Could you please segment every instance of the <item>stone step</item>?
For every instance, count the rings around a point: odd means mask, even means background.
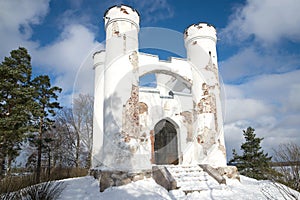
[[[186,193],[197,191],[199,192],[204,190],[208,190],[220,188],[220,184],[200,167],[201,166],[195,165],[188,166],[174,165],[165,165],[166,168],[170,173],[175,180],[178,188]]]

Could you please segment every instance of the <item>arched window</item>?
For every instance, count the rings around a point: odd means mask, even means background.
[[[139,86],[141,87],[145,87],[156,88],[157,86],[156,76],[155,73],[149,73],[147,74],[146,74],[140,77],[139,80]]]

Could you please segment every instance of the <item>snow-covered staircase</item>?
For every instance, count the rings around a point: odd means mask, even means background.
[[[218,189],[220,188],[220,184],[212,177],[199,166],[197,165],[190,166],[172,165],[167,165],[166,167],[175,180],[177,184],[177,187],[184,191],[185,192],[201,191],[205,190]]]
[[[164,187],[169,190],[174,189],[179,189],[185,192],[186,193],[188,193],[196,191],[200,191],[216,189],[220,189],[221,185],[211,176],[200,167],[201,166],[195,165],[190,165],[186,166],[182,165],[165,165],[160,167],[160,170],[166,170],[162,174],[167,177],[167,178],[171,183],[171,187],[168,188]]]

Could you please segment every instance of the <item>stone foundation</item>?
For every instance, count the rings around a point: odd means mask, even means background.
[[[201,164],[200,167],[216,180],[221,184],[226,184],[226,178],[232,179],[236,179],[240,181],[239,173],[238,172],[237,167],[233,166],[229,166],[213,168],[212,166],[204,164]]]
[[[152,177],[152,170],[147,171],[135,172],[115,171],[96,169],[91,169],[90,171],[90,175],[92,176],[100,182],[100,192],[102,192],[107,188],[114,186],[118,186],[125,185],[132,182],[144,179],[144,178],[148,178]]]
[[[221,176],[226,177],[232,179],[236,179],[240,181],[239,173],[237,167],[235,166],[228,166],[224,167],[220,167],[216,168],[216,169]]]
[[[89,174],[100,182],[100,192],[102,192],[106,189],[113,186],[119,186],[128,184],[135,181],[142,180],[145,178],[153,178],[158,184],[162,186],[168,190],[176,189],[177,188],[175,179],[172,176],[168,171],[165,166],[161,165],[153,166],[152,170],[148,170],[137,172],[116,171],[112,171],[107,169],[91,169]],[[208,165],[200,165],[201,168],[221,184],[226,184],[226,178],[235,179],[240,180],[239,174],[237,168],[234,166],[230,166],[214,168]]]
[[[177,184],[174,178],[170,173],[165,166],[161,165],[156,165],[152,167],[152,177],[156,182],[156,183],[160,185],[169,191],[170,190],[178,189],[177,188]]]

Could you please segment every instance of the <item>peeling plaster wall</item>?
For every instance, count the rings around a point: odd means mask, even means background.
[[[138,52],[139,14],[129,7],[123,5],[114,7],[107,11],[105,15],[106,43],[106,53],[98,53],[94,54],[95,84],[95,90],[93,155],[92,166],[96,167],[102,164],[115,170],[136,171],[147,169],[151,169],[151,164],[155,162],[154,157],[154,151],[155,135],[154,128],[160,120],[167,119],[176,127],[178,142],[179,164],[209,164],[213,166],[226,166],[226,160],[220,94],[220,87],[218,73],[216,45],[216,31],[212,26],[202,23],[190,26],[185,32],[185,44],[187,51],[187,60],[179,58],[172,58],[168,61],[159,61],[158,56],[146,54]],[[157,78],[157,88],[147,89],[139,87],[139,77],[149,73],[155,73]]]
[[[151,169],[151,154],[150,156],[151,148],[150,134],[146,135],[140,131],[139,99],[138,80],[138,70],[134,69],[138,62],[132,60],[133,52],[125,55],[117,60],[112,64],[106,67],[105,74],[105,84],[104,89],[105,93],[104,97],[104,123],[103,154],[102,161],[104,165],[116,167],[120,170],[134,170]]]
[[[106,48],[103,90],[103,119],[102,154],[97,165],[101,164],[109,167],[128,171],[141,168],[148,168],[151,166],[143,166],[143,162],[139,164],[142,160],[133,155],[138,152],[141,145],[138,143],[139,131],[139,123],[138,100],[138,58],[137,54],[138,44],[139,18],[139,14],[130,7],[122,5],[113,7],[106,12],[104,16],[106,35]],[[124,123],[123,118],[127,116],[129,120]],[[95,141],[94,146],[99,145],[100,141]],[[129,136],[134,136],[136,139],[129,139]],[[101,104],[102,102],[96,102],[96,104]],[[100,93],[96,95],[102,95]],[[94,165],[93,167],[98,167]]]
[[[180,158],[179,159],[180,163],[182,163],[182,158],[189,155],[185,152],[191,142],[192,138],[188,139],[188,137],[192,137],[191,134],[192,134],[191,129],[192,124],[188,124],[192,120],[191,117],[192,117],[191,112],[182,109],[188,107],[190,111],[192,107],[191,97],[183,96],[178,96],[173,99],[169,99],[161,98],[160,94],[156,93],[146,92],[140,92],[140,102],[150,105],[148,108],[147,116],[145,118],[144,114],[140,114],[140,116],[143,116],[143,119],[148,119],[145,121],[140,120],[140,125],[143,130],[147,130],[146,133],[148,132],[150,137],[151,130],[152,132],[156,124],[162,119],[170,119],[176,123],[179,128],[178,139],[178,150]],[[182,103],[186,106],[181,107]]]
[[[121,56],[125,54],[138,49],[138,43],[139,21],[139,14],[134,10],[129,7],[121,5],[123,6],[117,6],[110,9],[106,12],[104,18],[106,34],[106,64],[113,62]]]
[[[187,49],[187,54],[188,60],[194,67],[192,68],[193,72],[193,81],[192,90],[194,113],[193,112],[194,120],[193,130],[196,137],[196,141],[194,146],[195,158],[199,164],[209,164],[215,166],[226,166],[226,159],[224,139],[223,124],[221,108],[220,91],[220,87],[218,73],[217,60],[216,43],[217,39],[216,35],[216,31],[214,27],[210,25],[202,23],[192,25],[185,30],[185,45]]]
[[[218,107],[220,111],[220,104],[218,105],[219,86],[216,77],[209,79],[216,85],[209,85],[201,72],[203,69],[208,77],[216,75],[212,72],[208,71],[205,68],[194,72],[185,70],[185,74],[176,74],[174,69],[189,65],[181,65],[185,62],[171,62],[167,63],[158,61],[155,57],[132,52],[120,58],[106,69],[106,74],[110,73],[111,80],[105,79],[105,100],[105,133],[108,146],[104,147],[104,153],[108,164],[118,163],[118,165],[124,167],[129,166],[134,169],[143,169],[151,166],[151,162],[153,162],[153,143],[153,138],[151,141],[151,132],[158,121],[162,119],[170,118],[179,126],[178,145],[180,157],[180,163],[185,164],[199,163],[203,164],[212,163],[217,166],[222,165],[222,159],[225,148],[223,141],[218,119]],[[166,83],[172,79],[161,81],[159,87],[150,89],[150,92],[145,92],[148,88],[138,88],[138,77],[149,72],[159,73],[161,78],[174,75],[191,87],[192,94],[179,95],[169,96],[168,92],[170,89]],[[208,160],[213,155],[215,160]],[[116,149],[111,147],[117,144]],[[189,76],[193,73],[193,79]],[[186,68],[194,70],[194,68]],[[162,75],[166,72],[166,76]]]

